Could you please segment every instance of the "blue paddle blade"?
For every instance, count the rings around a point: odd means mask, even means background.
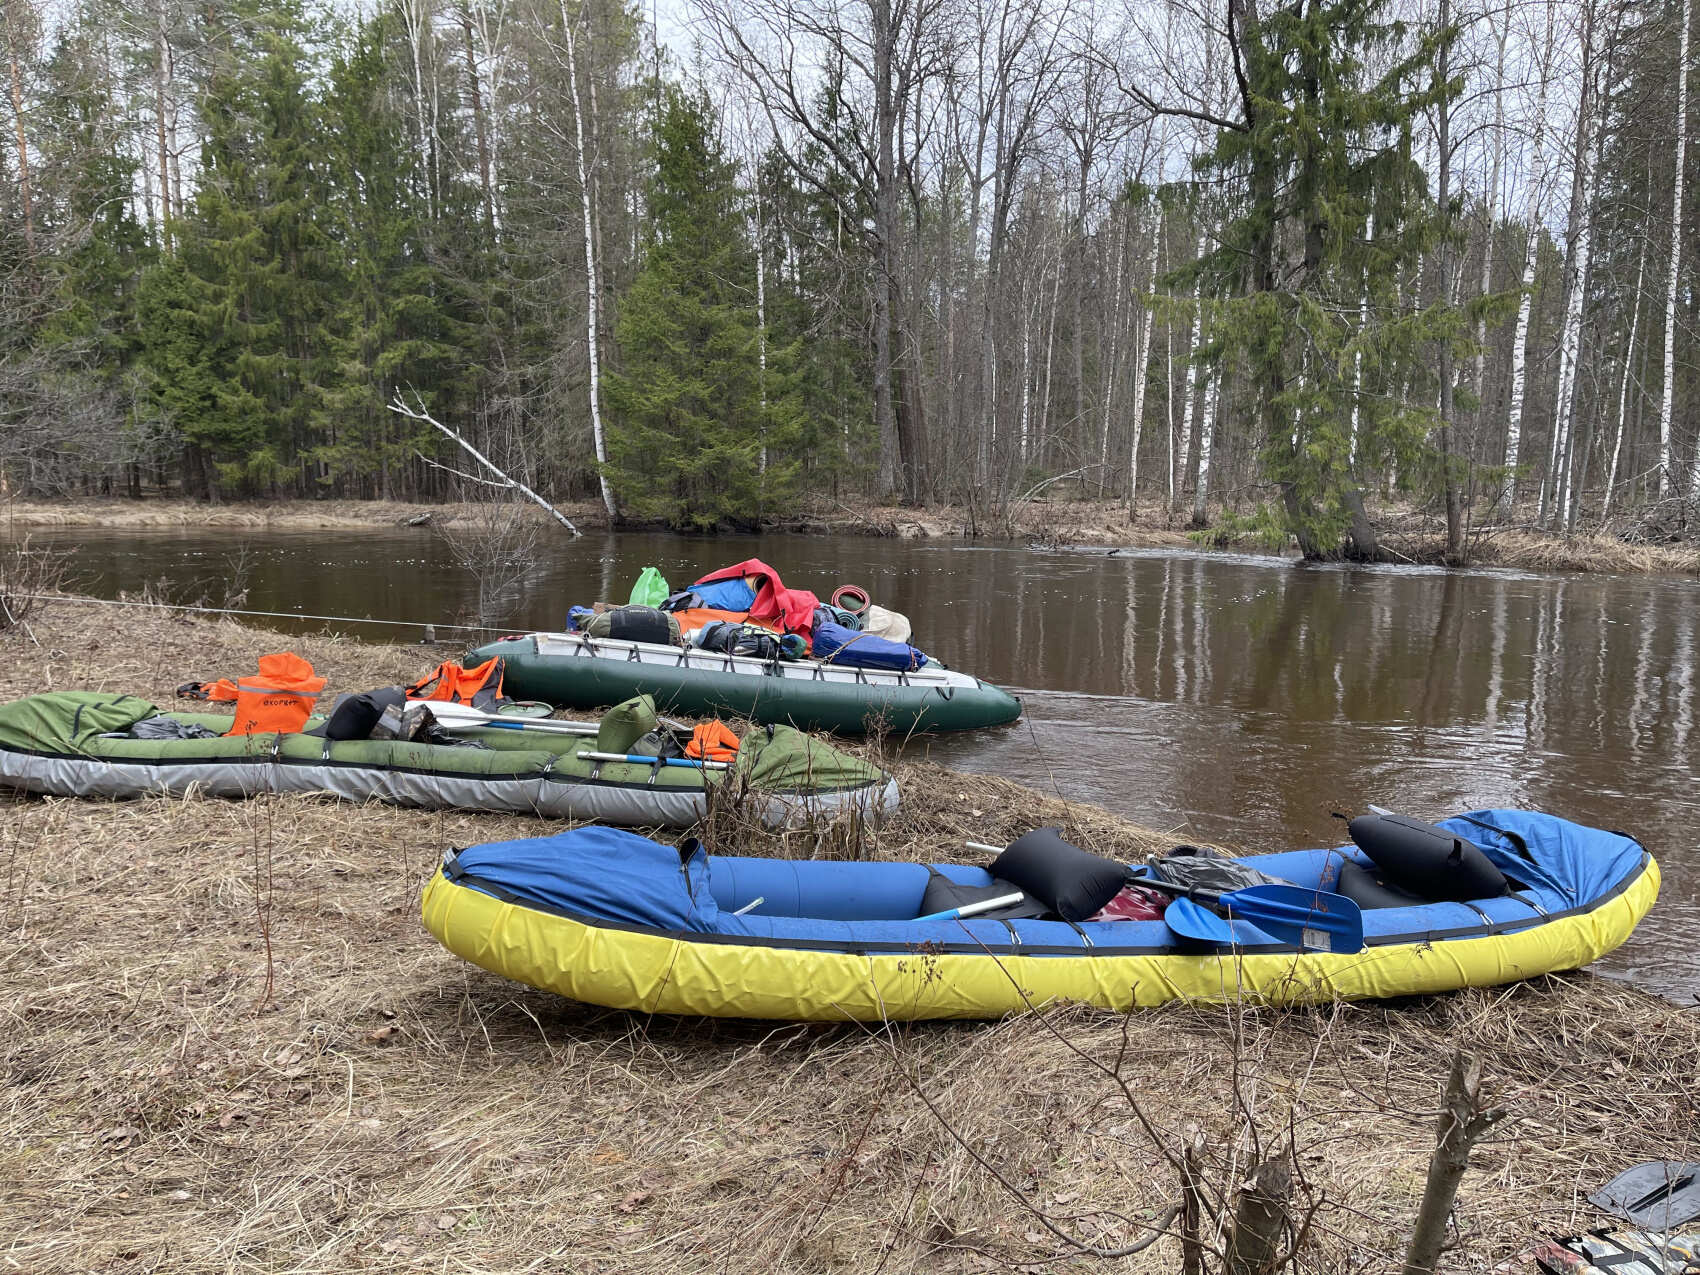
[[[1208,944],[1247,947],[1270,946],[1284,941],[1242,919],[1230,920],[1212,911],[1204,905],[1185,898],[1179,898],[1170,903],[1164,912],[1164,921],[1177,936]]]
[[[1178,935],[1210,942],[1245,946],[1274,942],[1311,951],[1352,953],[1363,949],[1362,913],[1355,903],[1341,895],[1296,886],[1268,884],[1223,894],[1216,902],[1217,912],[1189,899],[1179,899],[1166,910],[1165,919]]]

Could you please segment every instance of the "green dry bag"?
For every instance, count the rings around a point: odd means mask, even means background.
[[[655,566],[649,566],[643,569],[633,587],[627,605],[641,605],[651,607],[659,607],[669,596],[669,585]]]

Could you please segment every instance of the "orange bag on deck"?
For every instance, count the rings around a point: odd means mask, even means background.
[[[712,622],[725,622],[737,624],[750,623],[746,613],[721,610],[712,608],[689,608],[670,613],[679,621],[681,633],[686,635]],[[776,632],[770,625],[763,624],[756,627],[767,628]]]
[[[259,674],[236,679],[236,718],[229,736],[261,733],[295,733],[304,727],[327,680],[315,675],[311,663],[294,653],[274,653],[258,657]]]
[[[690,759],[727,762],[736,761],[740,744],[739,737],[718,719],[697,725],[693,730],[691,738],[685,748],[685,757]]]

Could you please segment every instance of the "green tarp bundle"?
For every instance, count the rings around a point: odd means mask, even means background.
[[[89,741],[102,733],[127,731],[137,722],[160,713],[154,705],[136,696],[96,692],[61,692],[33,696],[0,706],[0,746],[35,752],[89,752]]]
[[[748,774],[751,786],[771,792],[796,792],[808,790],[832,791],[856,788],[883,778],[883,772],[876,766],[786,725],[752,726],[743,737],[737,768]]]

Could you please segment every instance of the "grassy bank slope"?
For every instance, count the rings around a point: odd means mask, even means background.
[[[1173,1238],[1119,1260],[1086,1260],[1050,1226],[1086,1245],[1121,1245],[1177,1196],[1176,1174],[1157,1148],[1202,1130],[1210,1183],[1238,1182],[1252,1142],[1296,1137],[1302,1207],[1318,1202],[1304,1270],[1387,1270],[1416,1207],[1447,1059],[1459,1044],[1484,1053],[1491,1095],[1512,1113],[1466,1175],[1448,1270],[1487,1270],[1537,1232],[1576,1228],[1579,1194],[1638,1158],[1693,1157],[1700,1027],[1696,1014],[1586,975],[1414,1003],[1287,1012],[1173,1009],[1123,1018],[1069,1010],[995,1024],[864,1028],[653,1020],[583,1007],[506,983],[441,952],[418,925],[417,889],[443,847],[554,830],[536,820],[280,800],[0,801],[0,1076],[1,1256],[23,1271],[918,1271],[1179,1269]],[[92,686],[164,698],[179,680],[247,668],[257,652],[294,645],[343,689],[396,681],[428,662],[417,648],[281,638],[223,623],[59,605],[35,624],[42,648],[5,639],[0,694]],[[965,834],[995,841],[1041,822],[1061,822],[1102,849],[1130,857],[1164,840],[1113,818],[992,779],[918,766],[903,769],[906,812],[860,851],[890,858],[958,858]],[[806,854],[797,839],[742,848]]]

